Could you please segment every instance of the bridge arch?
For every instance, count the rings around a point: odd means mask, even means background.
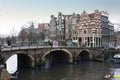
[[[79,56],[81,61],[87,61],[92,60],[92,52],[91,54],[90,50],[86,49],[82,49],[79,53],[78,56]]]
[[[27,67],[28,69],[28,67],[32,68],[30,67],[34,67],[34,65],[35,61],[33,56],[28,54],[17,54],[18,56],[18,67],[21,67],[19,68],[24,67],[22,68]]]
[[[50,55],[55,59],[57,60],[60,59],[58,60],[64,61],[65,60],[67,62],[72,63],[73,61],[73,56],[72,55],[68,50],[64,49],[53,49],[51,50],[50,50],[43,55],[42,58],[43,61],[46,61],[46,58]],[[62,59],[63,59],[64,60],[62,60]],[[57,58],[58,58],[58,59],[57,59]]]
[[[34,67],[34,61],[35,61],[33,56],[28,54],[22,53],[14,53],[12,54],[7,57],[6,58],[4,61],[7,67],[6,61],[11,57],[16,54],[17,55],[17,59],[18,63],[17,65],[19,69],[20,68],[27,67],[25,68],[32,67],[30,68]]]

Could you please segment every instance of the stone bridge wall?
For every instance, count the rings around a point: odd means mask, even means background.
[[[6,62],[6,60],[10,57],[15,54],[25,54],[31,57],[32,61],[35,62],[35,58],[37,60],[42,60],[42,57],[46,54],[51,52],[52,51],[58,50],[61,51],[59,50],[64,51],[70,54],[71,56],[72,54],[72,58],[74,57],[78,57],[81,52],[83,51],[87,51],[90,55],[91,57],[89,58],[93,59],[95,57],[99,56],[102,52],[104,50],[100,49],[92,49],[86,48],[72,47],[58,47],[60,48],[47,47],[49,48],[45,47],[43,48],[31,48],[33,49],[30,48],[26,49],[22,49],[10,50],[2,51],[1,55],[4,59],[4,62]],[[72,59],[72,63],[74,60]],[[34,66],[33,64],[32,66]]]

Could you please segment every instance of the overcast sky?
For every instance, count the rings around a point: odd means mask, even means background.
[[[96,9],[97,9],[101,11],[103,10],[108,12],[109,14],[109,20],[114,23],[120,23],[120,0],[0,0],[0,35],[2,34],[7,35],[5,34],[9,34],[13,32],[18,33],[23,25],[24,25],[31,21],[37,22],[41,22],[41,23],[45,22],[49,22],[50,20],[50,15],[54,15],[57,16],[57,15],[60,10],[63,14],[72,14],[74,12],[80,14],[85,10],[89,13],[95,12],[93,11]],[[117,28],[119,29],[118,26]]]

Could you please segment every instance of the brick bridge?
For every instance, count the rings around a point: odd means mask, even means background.
[[[51,47],[47,46],[49,47],[42,46],[44,47],[40,46],[31,46],[27,47],[21,47],[7,48],[3,48],[1,52],[1,55],[4,60],[4,63],[12,56],[15,54],[19,55],[18,56],[18,61],[20,65],[26,64],[30,66],[31,67],[35,67],[38,63],[40,64],[44,62],[45,63],[48,59],[51,60],[53,61],[51,62],[67,62],[72,63],[77,61],[88,60],[92,60],[101,54],[103,50],[99,48],[89,48],[73,47]]]

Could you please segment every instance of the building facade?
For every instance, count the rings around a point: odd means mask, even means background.
[[[116,48],[119,49],[120,49],[120,31],[117,32],[116,43]]]
[[[56,33],[56,39],[57,41],[61,41],[65,40],[65,21],[62,13],[60,12],[59,11],[57,20]]]
[[[53,41],[54,39],[55,41],[57,34],[56,36],[57,32],[56,30],[57,26],[57,18],[53,15],[51,15],[51,18],[49,28],[49,39]]]
[[[93,47],[100,47],[109,48],[109,46],[113,46],[114,41],[113,39],[114,25],[113,27],[112,23],[109,22],[108,18],[108,14],[107,12],[95,10],[95,12],[93,13],[88,14],[86,11],[83,11],[83,12],[80,17],[80,18],[75,27],[75,35],[73,32],[73,40],[76,39],[76,41],[78,45],[78,46]]]
[[[50,28],[49,23],[40,23],[38,26],[38,31],[39,37],[43,38],[42,37],[43,35],[44,37],[43,36],[44,41],[44,42],[48,42],[49,40],[49,29],[50,31],[49,26]],[[37,40],[41,40],[43,39],[39,39]]]
[[[114,24],[110,22],[109,21],[108,27],[109,25],[109,39],[108,37],[109,48],[114,48],[115,47],[115,43],[114,32]]]
[[[85,11],[82,11],[84,12],[82,13],[78,22],[76,26],[76,32],[74,36],[73,34],[74,38],[76,36],[77,37],[77,41],[79,46],[92,47],[100,47],[101,45],[101,14],[97,11],[95,11],[95,13],[89,14]]]
[[[54,17],[54,15],[51,16],[50,26],[49,31],[50,31],[49,36],[50,39],[53,40],[62,41],[66,41],[71,40],[72,42],[77,44],[77,46],[94,47],[102,47],[106,48],[113,47],[114,43],[114,26],[109,20],[109,14],[107,12],[103,11],[96,10],[92,13],[89,14],[84,10],[81,15],[73,13],[74,14],[69,15],[65,15],[60,12],[58,13],[58,17]]]

